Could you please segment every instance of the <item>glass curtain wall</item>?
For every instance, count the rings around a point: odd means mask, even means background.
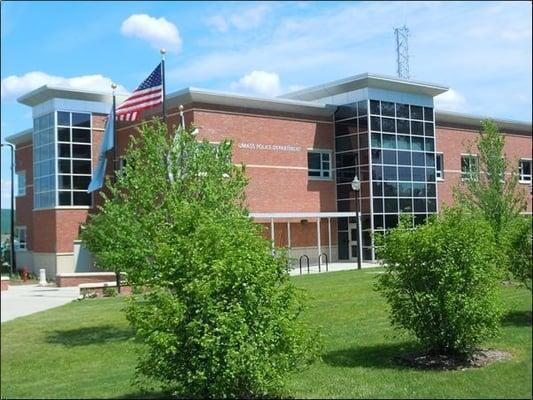
[[[56,189],[55,172],[55,157],[54,113],[52,112],[33,119],[33,165],[34,205],[34,209],[51,208],[56,206],[55,198]]]

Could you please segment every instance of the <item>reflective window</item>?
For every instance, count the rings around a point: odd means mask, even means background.
[[[444,178],[444,162],[443,153],[436,153],[436,179],[439,180],[443,180]]]
[[[530,159],[521,159],[519,162],[519,181],[523,183],[531,183],[532,181],[532,160]]]
[[[381,114],[384,116],[389,116],[394,117],[395,115],[395,104],[390,102],[381,101]]]
[[[461,179],[477,179],[478,169],[478,156],[474,155],[461,155]]]
[[[396,106],[396,117],[400,118],[404,118],[408,119],[409,117],[409,106],[410,105],[397,103]]]
[[[415,119],[422,120],[423,118],[423,108],[419,106],[410,105],[411,117],[411,119]]]
[[[26,195],[26,175],[25,171],[19,171],[21,172],[16,172],[17,186],[17,191],[15,195],[18,197]]]
[[[380,102],[375,100],[370,100],[370,108],[371,114],[379,115],[380,113]]]
[[[331,156],[329,151],[308,151],[308,177],[331,179]]]

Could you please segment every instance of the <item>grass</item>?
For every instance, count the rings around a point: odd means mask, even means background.
[[[382,298],[371,289],[377,270],[367,271],[350,271],[295,277],[297,285],[306,289],[312,297],[306,316],[316,327],[321,326],[325,343],[322,359],[306,369],[291,374],[286,393],[292,397],[333,398],[532,398],[532,357],[531,300],[530,292],[516,287],[504,287],[506,310],[501,337],[485,344],[489,347],[512,352],[512,360],[499,362],[483,368],[460,371],[421,371],[398,366],[391,362],[391,358],[416,346],[413,338],[392,329],[387,318],[386,307]],[[71,303],[65,306],[32,315],[2,324],[1,347],[1,398],[125,398],[144,397],[132,383],[136,359],[135,348],[141,345],[133,340],[133,334],[121,310],[123,298],[107,298]]]

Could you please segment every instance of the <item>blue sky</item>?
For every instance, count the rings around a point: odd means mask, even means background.
[[[530,2],[256,2],[25,2],[1,1],[1,139],[31,126],[31,109],[16,102],[18,96],[43,84],[52,83],[88,89],[107,89],[111,80],[129,90],[134,89],[158,63],[160,46],[167,48],[167,93],[189,86],[264,96],[269,96],[365,72],[395,75],[395,45],[393,28],[405,24],[410,28],[409,46],[411,78],[447,85],[452,89],[436,100],[437,108],[501,118],[531,121],[532,85],[532,7]],[[5,148],[2,152],[2,207],[8,206],[9,181],[8,152]]]

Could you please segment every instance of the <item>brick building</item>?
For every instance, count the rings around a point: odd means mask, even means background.
[[[414,214],[414,223],[420,223],[444,205],[453,203],[452,188],[476,166],[476,154],[467,154],[468,144],[476,138],[483,117],[434,110],[433,98],[449,89],[439,85],[372,74],[363,74],[272,98],[259,98],[188,88],[166,95],[168,123],[177,125],[179,105],[184,105],[185,122],[199,127],[199,139],[205,138],[214,143],[230,137],[234,142],[234,162],[246,164],[250,180],[247,190],[247,201],[252,218],[266,226],[266,233],[277,246],[289,246],[293,258],[305,254],[316,262],[320,254],[325,253],[331,261],[361,259],[375,261],[372,235],[397,225],[400,212]],[[33,108],[33,127],[8,138],[16,147],[16,169],[19,185],[16,201],[18,248],[17,257],[18,266],[33,269],[46,268],[51,279],[60,273],[91,271],[94,267],[90,255],[78,239],[79,229],[98,201],[98,194],[88,195],[86,190],[96,164],[104,129],[104,121],[111,104],[111,97],[107,94],[44,86],[21,97],[17,101]],[[528,192],[527,213],[531,213],[532,145],[532,125],[528,122],[495,120],[506,137],[506,154],[519,169],[521,187]],[[118,154],[123,153],[131,135],[136,135],[137,123],[117,122]],[[350,184],[356,175],[361,183],[358,199],[360,219],[355,218],[355,193]],[[160,107],[143,113],[144,120],[163,113]],[[126,96],[117,96],[119,104]]]

